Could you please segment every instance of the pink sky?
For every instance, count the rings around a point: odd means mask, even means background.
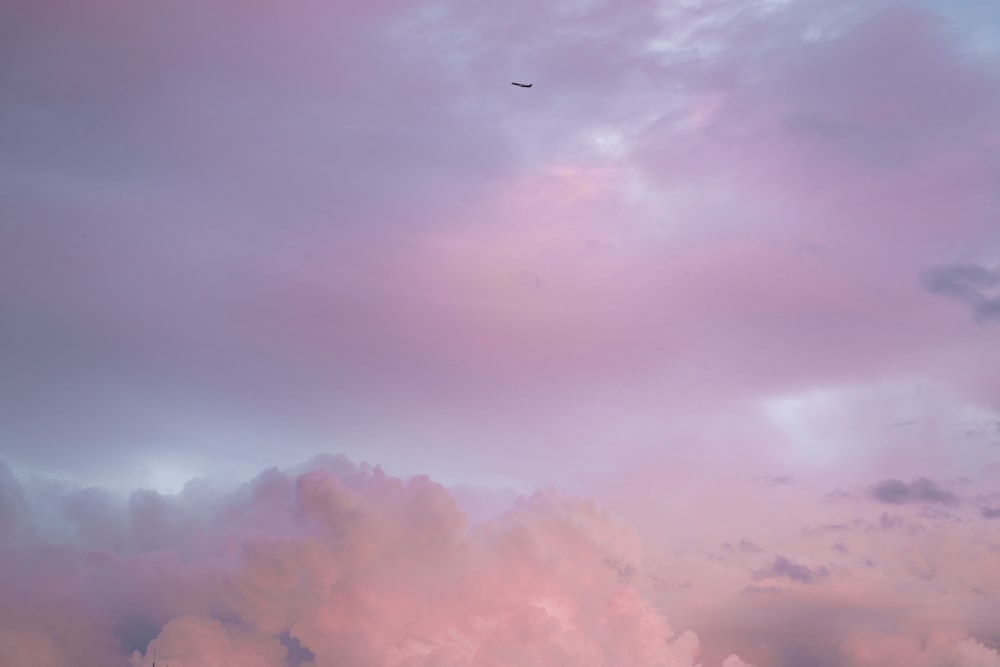
[[[10,0],[0,9],[0,591],[0,665],[146,667],[208,665],[446,667],[537,666],[1000,667],[1000,7],[988,0],[666,0],[662,2],[293,3],[223,0],[148,3]]]

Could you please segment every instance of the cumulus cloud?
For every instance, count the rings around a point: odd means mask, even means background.
[[[152,656],[176,667],[234,664],[268,667],[354,665],[361,667],[467,667],[512,664],[541,667],[551,665],[692,667],[701,650],[693,632],[677,632],[627,575],[642,568],[642,547],[631,529],[593,503],[548,491],[521,498],[500,518],[470,526],[448,490],[426,477],[395,478],[376,468],[331,459],[317,462],[299,476],[271,469],[234,492],[210,496],[191,492],[173,497],[141,491],[119,504],[128,512],[107,512],[102,520],[119,523],[114,530],[69,534],[58,548],[35,543],[6,546],[0,553],[6,595],[0,605],[2,664],[119,664],[146,665]],[[50,505],[64,510],[51,520],[78,526],[82,516],[61,500]],[[64,488],[64,499],[80,492]],[[101,512],[99,503],[85,517]]]
[[[236,624],[225,624],[217,619],[191,616],[183,616],[170,621],[151,645],[164,662],[177,667],[202,667],[210,665],[234,664],[249,667],[288,667],[287,650],[277,638],[260,635]],[[142,667],[148,663],[146,657],[137,653],[132,656],[131,664],[135,667]]]
[[[951,504],[956,502],[957,498],[955,494],[938,486],[935,482],[926,478],[919,478],[908,484],[898,479],[891,478],[881,481],[871,489],[871,496],[880,502],[889,504],[920,503]]]

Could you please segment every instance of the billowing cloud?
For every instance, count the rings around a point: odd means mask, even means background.
[[[7,474],[3,497],[17,499],[13,530],[2,535],[0,583],[11,594],[0,601],[1,657],[20,665],[29,656],[43,667],[66,663],[148,666],[154,652],[159,662],[192,666],[237,659],[264,667],[321,667],[335,664],[477,666],[509,663],[538,664],[711,666],[723,663],[733,651],[755,665],[865,665],[866,656],[887,656],[893,635],[864,633],[872,628],[891,628],[908,647],[923,633],[941,630],[953,638],[940,655],[993,654],[966,639],[988,637],[991,601],[1000,590],[990,577],[999,543],[978,508],[955,506],[962,520],[925,513],[919,504],[900,503],[897,516],[879,519],[880,507],[847,499],[831,503],[799,496],[794,504],[826,514],[819,530],[768,529],[769,508],[727,507],[720,529],[730,520],[749,536],[723,547],[724,559],[698,555],[700,530],[657,511],[660,533],[638,532],[593,502],[551,491],[520,497],[499,514],[470,523],[449,490],[425,477],[402,479],[339,457],[319,459],[295,471],[268,470],[232,491],[195,480],[176,496],[138,490],[129,496]],[[697,501],[709,513],[717,495],[707,490]],[[933,613],[917,603],[930,596],[937,600]],[[679,626],[667,621],[664,610],[681,619]],[[760,486],[747,476],[744,489]]]
[[[207,497],[193,488],[176,497],[137,491],[124,506],[129,512],[103,516],[118,528],[104,544],[86,529],[95,512],[83,518],[66,501],[80,495],[68,489],[54,499],[62,512],[51,519],[74,529],[57,548],[34,542],[6,546],[1,553],[8,593],[1,604],[4,664],[146,664],[155,651],[158,661],[181,667],[235,663],[266,667],[288,667],[293,651],[317,667],[343,664],[399,667],[581,664],[597,666],[634,665],[691,666],[696,663],[700,644],[692,632],[678,633],[621,568],[642,569],[641,546],[630,529],[595,504],[549,492],[522,498],[501,518],[470,527],[448,490],[424,477],[397,479],[377,468],[355,467],[341,458],[318,462],[298,477],[272,469],[235,492]]]

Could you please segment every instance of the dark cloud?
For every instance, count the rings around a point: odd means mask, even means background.
[[[990,291],[1000,286],[1000,271],[971,263],[957,263],[932,268],[923,273],[921,277],[923,284],[928,291],[968,303],[972,308],[975,319],[979,322],[1000,321],[1000,296],[991,296]]]
[[[919,478],[908,484],[900,480],[890,478],[876,484],[870,494],[879,502],[891,504],[918,503],[928,503],[951,504],[957,500],[955,494],[938,486],[935,482],[926,478]]]
[[[298,639],[286,632],[279,635],[279,639],[288,652],[288,660],[291,667],[299,667],[303,665],[312,664],[315,659],[315,654],[300,643]]]
[[[877,484],[873,491],[873,495],[880,501],[890,503],[898,503],[907,501],[910,497],[910,487],[904,482],[894,479],[890,479]]]
[[[811,568],[805,565],[797,563],[779,554],[769,566],[757,570],[754,574],[754,579],[759,580],[771,578],[784,578],[804,584],[812,584],[825,577],[829,574],[826,567]]]
[[[1000,519],[1000,507],[994,508],[989,507],[985,507],[981,509],[981,514],[984,518],[989,519]]]

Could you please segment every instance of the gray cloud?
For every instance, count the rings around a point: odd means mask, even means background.
[[[1000,296],[991,296],[990,291],[1000,286],[1000,271],[988,268],[972,263],[955,263],[934,267],[924,272],[921,277],[923,284],[928,291],[965,302],[972,307],[974,317],[979,322],[1000,321]]]
[[[797,563],[779,554],[769,566],[757,570],[754,574],[754,579],[759,581],[763,579],[779,577],[806,584],[816,583],[820,579],[826,577],[829,573],[826,567],[811,568],[805,565]]]
[[[984,518],[989,519],[1000,519],[1000,507],[994,508],[989,507],[985,507],[981,509],[981,514]]]
[[[935,482],[926,478],[919,478],[909,484],[900,480],[890,478],[876,484],[871,491],[872,496],[880,502],[889,504],[920,503],[930,503],[951,504],[957,500],[955,494],[938,486]]]

